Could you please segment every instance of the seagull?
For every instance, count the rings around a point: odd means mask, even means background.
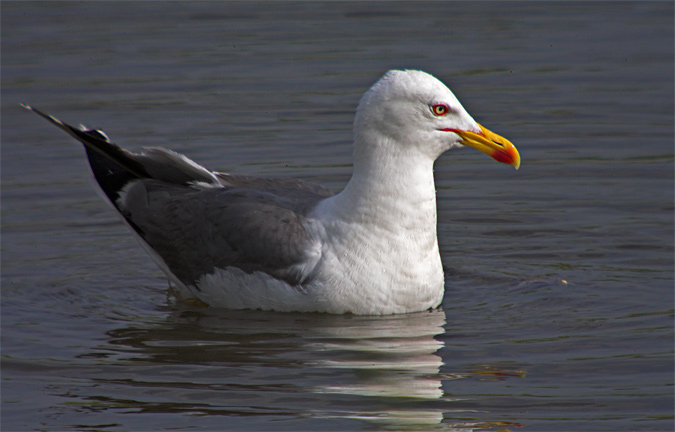
[[[299,180],[262,178],[214,172],[176,152],[155,146],[135,154],[114,144],[103,131],[69,125],[33,107],[23,105],[80,141],[84,146],[91,170],[102,194],[175,287],[181,299],[197,298],[212,307],[343,314],[379,315],[422,311],[440,306],[444,293],[444,275],[437,237],[437,213],[433,166],[436,159],[446,151],[467,145],[518,169],[521,159],[513,143],[476,123],[445,84],[429,74],[418,70],[390,70],[362,96],[356,112],[353,131],[353,174],[341,193]]]

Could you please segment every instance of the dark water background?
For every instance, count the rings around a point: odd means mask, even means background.
[[[340,3],[2,2],[2,431],[236,430],[673,431],[673,2]],[[523,155],[518,173],[469,148],[448,153],[436,163],[440,242],[448,280],[442,310],[389,318],[223,311],[176,304],[167,293],[165,279],[91,187],[82,148],[70,138],[17,105],[30,103],[65,120],[104,129],[114,141],[133,150],[156,144],[178,150],[210,168],[244,174],[298,177],[341,188],[351,174],[351,121],[360,95],[389,68],[421,68],[446,81],[477,121],[512,140]]]

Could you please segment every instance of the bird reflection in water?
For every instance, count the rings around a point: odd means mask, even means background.
[[[476,411],[465,404],[458,408],[455,399],[443,393],[442,383],[466,377],[459,374],[440,373],[443,362],[439,351],[445,346],[441,339],[446,321],[445,312],[439,309],[411,314],[375,317],[368,316],[237,311],[181,306],[170,311],[167,320],[143,327],[133,324],[108,332],[109,340],[97,355],[118,365],[111,381],[131,387],[123,400],[116,400],[114,406],[119,409],[121,402],[133,411],[135,402],[147,412],[148,389],[152,389],[153,400],[164,394],[161,410],[199,415],[269,416],[306,422],[303,427],[320,428],[334,418],[403,429],[448,430],[493,430],[500,422],[466,422]],[[103,396],[94,397],[100,410]]]

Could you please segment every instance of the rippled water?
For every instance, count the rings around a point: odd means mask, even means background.
[[[668,2],[574,3],[271,4],[225,3],[2,3],[2,430],[447,430],[466,431],[673,430],[673,4]],[[363,317],[214,310],[174,302],[163,277],[89,185],[84,153],[73,140],[17,106],[19,102],[32,104],[68,121],[103,128],[116,142],[133,149],[158,144],[183,152],[210,168],[254,175],[295,176],[340,189],[351,174],[350,127],[359,96],[391,67],[422,68],[446,81],[476,120],[513,141],[523,155],[518,173],[472,150],[453,151],[436,162],[440,240],[447,278],[444,306],[438,311],[387,317]]]

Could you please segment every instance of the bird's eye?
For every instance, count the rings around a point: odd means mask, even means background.
[[[447,105],[443,104],[436,104],[431,107],[431,109],[434,115],[438,116],[442,116],[446,115],[449,111],[449,107]]]

